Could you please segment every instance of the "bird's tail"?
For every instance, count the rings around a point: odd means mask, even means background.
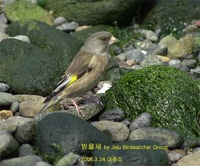
[[[60,101],[62,99],[60,97],[56,95],[56,96],[51,97],[47,97],[44,102],[44,106],[42,108],[38,113],[38,115],[44,113],[45,111],[46,113],[48,109]]]

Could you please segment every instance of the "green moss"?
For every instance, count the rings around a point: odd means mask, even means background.
[[[28,19],[32,19],[41,21],[46,23],[50,25],[54,24],[53,23],[53,16],[45,10],[42,8],[36,5],[29,2],[22,0],[20,0],[13,3],[6,5],[5,10],[6,15],[10,21],[14,21]]]
[[[32,20],[28,20],[24,19],[26,20],[21,20],[19,23],[20,28],[22,28],[27,25],[27,30],[31,31],[34,30],[39,30],[39,26],[36,24],[38,23]]]
[[[64,152],[63,152],[61,147],[59,147],[61,146],[55,143],[51,144],[50,146],[55,153],[53,154],[42,154],[39,149],[39,147],[35,147],[35,150],[36,154],[41,155],[44,160],[45,161],[46,161],[51,164],[55,165],[64,155]]]
[[[194,10],[190,4],[191,3],[184,0],[172,0],[174,1],[159,0],[157,3],[157,5],[151,11],[145,19],[142,26],[147,29],[155,30],[159,28],[163,31],[160,32],[165,36],[171,34],[172,34],[177,37],[180,37],[181,33],[182,35],[182,30],[185,26],[191,22],[193,16]]]
[[[134,71],[127,74],[122,77],[119,81],[115,83],[111,89],[107,91],[104,100],[106,103],[107,110],[119,107],[125,111],[126,118],[135,118],[144,112],[148,112],[152,114],[153,118],[152,125],[156,127],[160,127],[177,130],[188,136],[200,136],[199,130],[200,128],[197,121],[197,117],[200,112],[200,95],[197,81],[191,78],[185,73],[175,68],[163,66],[150,66],[143,69]]]

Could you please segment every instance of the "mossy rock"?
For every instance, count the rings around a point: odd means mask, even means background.
[[[18,93],[30,94],[49,95],[54,88],[57,83],[71,61],[77,53],[82,45],[80,41],[74,37],[56,29],[42,22],[30,20],[23,20],[10,24],[6,30],[8,34],[12,36],[19,35],[26,35],[30,38],[31,44],[26,43],[21,41],[11,40],[5,40],[1,42],[0,49],[1,52],[0,57],[0,77],[1,81],[5,82],[10,85],[13,92]]]
[[[48,11],[49,10],[53,11],[55,17],[62,16],[63,16],[68,19],[67,20],[71,21],[75,21],[79,23],[81,25],[90,25],[107,24],[111,24],[116,20],[122,24],[126,23],[126,24],[131,22],[133,17],[137,15],[138,11],[140,10],[140,6],[143,4],[144,0],[85,0],[87,1],[79,0],[61,0],[57,1],[53,0],[46,0],[45,7]]]
[[[147,29],[155,30],[159,28],[163,31],[161,31],[162,35],[166,36],[167,35],[172,34],[178,37],[182,34],[182,31],[185,26],[190,23],[193,17],[194,9],[190,4],[192,2],[188,1],[178,0],[169,1],[163,0],[159,0],[155,6],[153,8],[148,14],[144,20],[142,24],[143,27]]]
[[[10,35],[11,36],[21,35],[25,35],[29,37],[32,44],[45,50],[51,52],[55,53],[56,55],[61,57],[65,57],[65,67],[68,66],[71,61],[83,44],[83,43],[76,38],[50,26],[45,23],[39,21],[31,20],[23,20],[21,21],[17,21],[9,25],[6,30],[6,33]]]
[[[186,73],[175,68],[165,66],[155,65],[131,72],[125,75],[113,85],[111,89],[107,91],[105,97],[103,98],[106,104],[107,111],[108,110],[118,107],[125,111],[126,118],[135,118],[144,112],[148,112],[152,114],[153,118],[152,123],[154,127],[161,127],[170,129],[174,129],[183,133],[188,136],[200,136],[199,131],[200,127],[197,121],[197,117],[200,113],[200,97],[199,82],[193,79]]]
[[[26,94],[38,94],[42,95],[46,94],[50,94],[55,85],[62,73],[64,69],[62,65],[58,65],[62,63],[63,59],[62,59],[54,54],[43,50],[33,45],[14,39],[6,39],[1,42],[0,49],[1,54],[0,55],[0,77],[1,81],[6,82],[10,87],[12,92],[21,94],[25,93]]]
[[[29,2],[22,0],[12,3],[8,4],[5,7],[5,13],[8,19],[12,22],[19,20],[30,19],[32,19],[44,22],[50,25],[53,25],[53,21],[54,19],[52,15],[49,12],[38,6]]]

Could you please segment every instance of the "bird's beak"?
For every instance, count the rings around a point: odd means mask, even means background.
[[[119,40],[113,36],[111,36],[109,43],[110,46],[111,44],[119,42]]]

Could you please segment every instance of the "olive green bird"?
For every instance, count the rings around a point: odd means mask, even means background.
[[[111,33],[103,31],[92,34],[88,39],[87,39],[65,72],[61,79],[58,83],[57,86],[50,96],[48,96],[44,102],[44,106],[39,112],[39,114],[45,112],[49,108],[61,101],[65,98],[71,98],[71,99],[79,114],[80,112],[84,117],[84,115],[79,108],[75,102],[72,98],[80,96],[84,94],[93,89],[100,79],[103,74],[106,70],[109,60],[109,46],[114,43],[118,42],[118,39],[114,37]]]

